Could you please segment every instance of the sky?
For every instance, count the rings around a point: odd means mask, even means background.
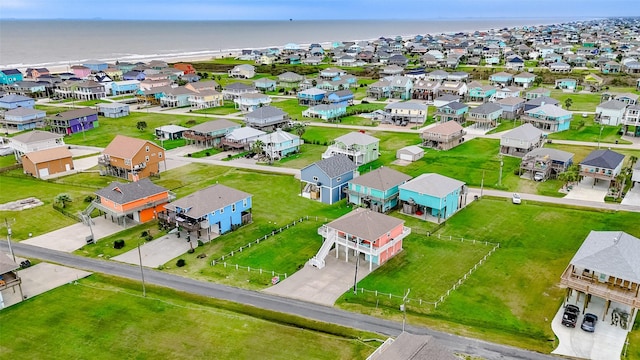
[[[303,0],[0,0],[0,19],[109,19],[132,20],[264,20],[391,19],[417,20],[439,18],[596,18],[622,16],[640,16],[639,0],[446,0],[320,0],[313,1]]]

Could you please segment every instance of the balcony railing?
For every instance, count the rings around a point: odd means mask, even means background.
[[[633,290],[633,285],[626,281],[627,285],[632,286],[628,289],[612,283],[601,283],[596,279],[589,276],[583,276],[572,271],[572,267],[570,265],[561,276],[561,284],[575,290],[579,291],[623,304],[631,306],[636,308],[640,308],[640,301],[637,296],[637,288],[638,284],[635,284],[635,290]]]
[[[21,278],[20,278],[13,272],[7,272],[9,273],[2,274],[2,278],[0,280],[0,291],[16,286],[20,284],[21,284]]]

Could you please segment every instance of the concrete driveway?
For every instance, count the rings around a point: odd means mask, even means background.
[[[185,236],[178,238],[175,232],[149,242],[141,243],[140,252],[143,266],[156,268],[181,255],[187,252],[192,246],[197,248],[197,240],[191,240],[191,245],[186,240]],[[137,248],[112,258],[114,260],[135,265],[139,265],[140,259]]]
[[[90,272],[80,270],[63,266],[47,263],[40,263],[17,272],[22,280],[22,289],[23,294],[26,298],[30,298],[79,279],[91,275]],[[21,301],[20,294],[18,287],[15,287],[15,293],[10,289],[2,291],[1,294],[5,307],[13,305]]]
[[[576,328],[567,328],[561,324],[564,307],[561,307],[552,321],[552,329],[559,340],[559,344],[552,354],[581,358],[597,360],[605,360],[620,359],[621,354],[629,331],[634,320],[631,320],[627,331],[619,326],[611,325],[611,318],[612,310],[616,308],[620,308],[630,313],[630,308],[623,305],[612,302],[611,306],[607,315],[603,320],[603,316],[605,301],[601,298],[593,297],[585,313],[592,313],[598,316],[598,321],[596,325],[594,333],[585,332],[580,328],[583,318],[583,314],[579,315]],[[568,303],[576,305],[582,310],[584,295],[580,296],[580,301],[576,301],[575,295],[570,298]]]
[[[323,269],[319,269],[311,265],[307,264],[301,269],[281,282],[262,291],[273,294],[328,306],[332,306],[340,296],[353,287],[356,259],[351,252],[348,263],[346,262],[344,252],[340,251],[340,258],[336,260],[334,248],[325,259],[326,264]],[[369,264],[364,261],[364,257],[362,254],[358,268],[358,282],[370,274],[369,269]],[[374,265],[372,271],[378,267]]]
[[[639,206],[640,206],[640,186],[639,184],[635,184],[635,186],[628,191],[621,203],[622,205]]]
[[[90,227],[82,223],[77,223],[61,229],[60,229],[38,236],[22,241],[23,243],[55,250],[67,252],[72,252],[86,245],[86,237],[91,235]],[[94,236],[96,240],[100,239],[118,232],[124,230],[123,228],[110,220],[102,217],[93,218],[95,224],[92,225]]]
[[[594,184],[594,179],[586,177],[576,186],[574,186],[564,198],[569,199],[591,201],[604,203],[604,198],[607,194],[610,182],[601,180]]]

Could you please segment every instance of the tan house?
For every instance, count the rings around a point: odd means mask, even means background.
[[[440,150],[448,150],[460,144],[464,141],[463,137],[466,133],[463,127],[459,123],[454,120],[452,120],[439,124],[431,128],[424,131],[421,136],[422,137],[424,146]]]
[[[55,147],[57,148],[52,148],[28,153],[22,156],[22,164],[24,173],[39,178],[45,178],[52,175],[69,171],[74,169],[72,154],[66,147]]]
[[[119,177],[132,181],[136,181],[160,173],[161,163],[166,171],[166,162],[163,148],[150,141],[119,135],[118,134],[104,150],[102,154],[98,159],[101,174]]]

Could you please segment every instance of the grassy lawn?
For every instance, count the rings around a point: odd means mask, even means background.
[[[640,235],[635,221],[637,214],[556,207],[530,202],[515,207],[506,199],[485,199],[464,209],[447,221],[446,225],[436,233],[486,241],[498,242],[502,245],[494,254],[436,309],[420,306],[412,302],[408,305],[410,323],[427,325],[460,334],[469,335],[548,353],[556,345],[549,321],[560,307],[565,291],[557,286],[560,276],[590,230],[624,230],[635,236]],[[411,299],[415,291],[428,292],[427,287],[441,288],[446,284],[438,285],[440,277],[458,275],[475,257],[467,258],[468,245],[439,244],[434,239],[412,234],[412,239],[407,240],[403,258],[394,259],[360,283],[362,287],[376,289],[380,292],[402,294],[403,289],[411,288]],[[397,308],[402,299],[395,299],[392,307],[377,310],[367,297],[345,295],[338,305],[351,310],[399,316]],[[459,266],[456,259],[442,262],[437,255],[446,256],[452,253],[459,254],[464,264]],[[434,274],[433,279],[425,279],[425,274]],[[567,226],[567,224],[580,224],[580,226]]]
[[[191,157],[198,158],[202,158],[211,156],[217,154],[221,152],[221,150],[217,148],[208,148],[210,149],[206,149],[191,153]]]
[[[368,126],[375,127],[379,125],[379,122],[373,120],[359,115],[350,115],[352,116],[348,116],[340,118],[340,123],[342,124],[349,125],[364,126]]]
[[[223,106],[204,109],[198,110],[194,110],[193,113],[204,114],[223,115],[227,115],[240,112],[236,107],[235,102],[228,100],[223,102]]]
[[[17,164],[17,162],[14,155],[12,154],[5,156],[0,156],[0,168],[2,168],[10,166]]]
[[[561,90],[551,89],[551,97],[559,101],[560,101],[560,105],[564,108],[566,108],[565,103],[566,99],[571,98],[573,102],[569,110],[574,111],[595,111],[596,106],[600,103],[601,94],[591,94],[569,93],[565,93]]]
[[[501,119],[500,122],[497,127],[490,131],[486,133],[489,134],[494,134],[513,129],[523,124],[522,123],[522,122],[516,120],[516,121],[513,120]]]
[[[549,147],[573,153],[575,154],[574,159],[574,163],[578,163],[584,159],[590,152],[597,149],[597,147],[585,146],[579,146],[559,144],[551,143],[553,144],[546,144],[545,147]],[[628,162],[630,156],[640,157],[640,150],[618,149],[614,149],[614,151],[625,155],[626,157],[623,167],[628,165],[626,162]]]
[[[83,201],[86,196],[93,194],[94,188],[82,186],[71,186],[67,184],[48,182],[36,179],[22,174],[22,169],[0,175],[0,189],[11,189],[11,191],[0,191],[0,204],[30,197],[35,197],[43,201],[44,205],[21,211],[0,211],[0,219],[16,219],[12,227],[14,240],[18,241],[27,239],[29,233],[36,236],[70,225],[75,224],[74,220],[53,209],[53,200],[58,194],[65,193],[69,194],[73,201],[65,209],[74,214],[86,208],[88,204]]]
[[[384,338],[378,335],[221,301],[213,299],[185,294],[162,288],[147,286],[147,298],[140,297],[139,283],[103,276],[93,275],[75,285],[69,284],[6,309],[0,313],[3,334],[13,334],[12,341],[3,341],[2,350],[5,357],[13,359],[51,358],[134,359],[158,358],[163,359],[226,358],[245,359],[260,354],[262,358],[279,359],[311,358],[316,359],[363,359],[375,350],[378,342],[362,343],[361,338]]]
[[[291,155],[273,163],[272,166],[281,167],[287,167],[292,168],[301,169],[317,161],[321,160],[321,156],[328,147],[321,145],[315,145],[306,143],[301,146],[301,150],[299,153]]]
[[[87,245],[82,248],[75,251],[74,254],[91,257],[102,257],[106,259],[122,254],[137,247],[138,243],[142,244],[146,241],[140,235],[145,231],[149,232],[152,235],[154,239],[166,234],[167,233],[159,230],[157,220],[156,220],[133,226],[128,225],[128,228],[101,239],[94,244]],[[120,249],[113,249],[114,241],[121,239],[125,241],[125,246]]]
[[[599,124],[594,123],[594,115],[589,114],[586,118],[574,114],[574,119],[572,120],[570,129],[565,131],[549,134],[549,139],[556,139],[580,141],[598,142],[599,138],[601,143],[615,143],[616,141],[621,144],[630,144],[630,142],[621,139],[621,137],[618,133],[620,129],[620,126],[602,126]],[[602,133],[600,133],[602,127]]]
[[[270,105],[279,108],[288,114],[289,114],[292,119],[298,119],[298,120],[302,119],[302,112],[308,108],[307,106],[303,106],[298,104],[298,99],[275,99]]]

